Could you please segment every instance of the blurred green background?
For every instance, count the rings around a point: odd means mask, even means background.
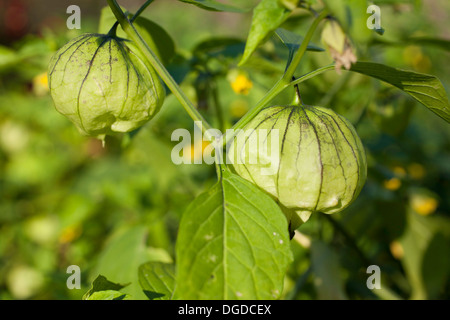
[[[173,262],[178,223],[185,207],[200,193],[215,182],[215,168],[207,165],[173,165],[169,156],[175,143],[169,138],[175,128],[193,129],[193,123],[173,96],[168,96],[161,112],[138,132],[107,138],[105,149],[98,140],[81,136],[70,122],[55,110],[48,89],[46,70],[51,55],[74,36],[86,32],[96,32],[100,13],[107,1],[71,1],[81,8],[81,30],[67,30],[66,3],[60,1],[0,0],[0,299],[80,299],[99,272],[115,282],[132,283],[126,290],[136,298],[144,298],[137,282],[137,266],[149,260]],[[300,89],[305,103],[333,108],[346,117],[354,124],[365,146],[369,164],[368,181],[356,202],[343,212],[332,216],[333,221],[317,213],[299,229],[292,243],[295,259],[286,277],[284,299],[366,299],[389,298],[418,299],[450,299],[450,243],[450,130],[446,122],[398,90],[362,75],[344,72],[339,76],[333,71],[303,83]],[[270,38],[244,67],[237,68],[251,21],[251,11],[245,14],[209,12],[174,0],[158,0],[143,14],[167,30],[175,42],[177,55],[167,67],[208,120],[218,127],[230,127],[266,93],[282,74],[288,52],[275,37]],[[364,27],[367,16],[357,16],[349,32],[358,50],[358,58],[437,76],[450,92],[450,2],[443,0],[408,1],[373,1],[381,6],[384,35],[380,36]],[[308,53],[298,71],[297,76],[332,62],[327,53]],[[300,9],[283,27],[302,35],[311,22],[311,15]],[[366,269],[371,263],[381,267],[383,283],[381,290],[368,290]],[[81,267],[82,288],[70,290],[66,287],[67,269],[71,264]],[[133,12],[145,1],[120,1],[121,5]],[[288,103],[293,99],[290,94],[278,98],[274,103]],[[411,37],[427,36],[428,41],[412,41]],[[217,116],[217,106],[223,111],[223,123]],[[244,1],[248,9],[259,1]],[[320,45],[320,31],[312,41]]]

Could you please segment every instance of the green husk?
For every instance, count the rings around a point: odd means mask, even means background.
[[[128,132],[140,127],[153,117],[160,109],[165,97],[165,90],[154,69],[146,63],[130,41],[109,35],[95,34],[84,34],[72,40],[55,53],[50,62],[48,70],[50,92],[57,110],[73,122],[82,134],[103,139],[105,135],[117,132]]]
[[[330,109],[300,105],[301,106],[275,106],[264,109],[234,138],[228,152],[228,157],[233,163],[233,167],[237,174],[259,186],[281,204],[293,230],[308,220],[312,213],[318,211],[330,214],[344,210],[358,195],[366,181],[367,167],[363,145],[354,128],[347,120]],[[268,134],[260,136],[264,129],[268,131],[274,129],[279,129],[276,155],[270,155],[272,137]],[[276,172],[270,175],[263,173],[270,165],[266,163],[269,155]],[[251,163],[252,159],[258,159],[257,163]],[[258,143],[259,147],[249,148]],[[268,152],[263,151],[265,147]]]

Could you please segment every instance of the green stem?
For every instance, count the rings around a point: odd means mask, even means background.
[[[328,16],[327,10],[323,10],[315,19],[308,31],[302,43],[293,58],[291,63],[282,77],[257,104],[257,105],[244,115],[232,128],[236,134],[238,129],[241,129],[252,119],[278,95],[291,85],[297,84],[323,72],[333,68],[331,65],[317,70],[295,80],[296,81],[291,81],[294,73],[306,51],[309,43],[317,27],[322,20]],[[224,145],[234,137],[234,134],[228,134],[223,140]]]
[[[279,80],[259,102],[258,102],[256,106],[249,111],[231,128],[235,130],[241,129],[252,119],[272,100],[285,89],[289,86],[280,80]],[[233,137],[226,137],[225,141],[227,141]]]
[[[212,81],[211,84],[212,95],[213,101],[215,108],[216,113],[219,126],[219,131],[220,129],[223,133],[225,129],[225,123],[222,106],[220,102],[217,85],[216,81]]]
[[[295,101],[297,105],[303,105],[303,104],[299,88],[298,84],[296,84],[294,85],[295,89],[296,96],[294,101]],[[297,78],[293,77],[293,81],[297,80],[295,79]]]
[[[191,118],[195,121],[202,121],[202,130],[205,134],[205,138],[210,139],[206,131],[212,127],[209,124],[198,111],[193,104],[181,89],[164,66],[142,38],[131,22],[128,19],[115,0],[107,0],[108,4],[110,7],[117,20],[120,24],[123,30],[138,47],[144,56],[153,67],[184,108]]]
[[[134,22],[135,19],[140,16],[143,11],[145,11],[145,9],[155,0],[148,0],[145,4],[140,7],[139,9],[130,20],[131,23]]]
[[[290,82],[293,76],[295,71],[304,55],[315,31],[321,21],[328,16],[328,11],[325,9],[316,17],[309,29],[298,50],[294,56],[291,62],[282,79],[285,82]]]
[[[326,66],[325,66],[308,73],[298,78],[290,83],[290,85],[295,85],[305,81],[323,73],[327,71],[334,70],[335,68],[334,64]]]
[[[235,134],[238,129],[241,129],[263,108],[277,95],[290,86],[298,84],[330,70],[334,70],[334,64],[332,64],[318,69],[306,74],[287,84],[281,85],[279,84],[281,80],[259,101],[257,105],[243,116],[233,127]],[[223,143],[225,144],[232,139],[235,135],[229,135],[225,137]]]

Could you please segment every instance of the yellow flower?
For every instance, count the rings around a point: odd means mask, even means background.
[[[186,154],[183,154],[184,159],[191,162],[191,163],[195,163],[195,160],[200,160],[203,158],[203,154],[206,148],[212,142],[208,141],[203,141],[200,143],[196,143],[191,145],[190,148],[190,152]]]
[[[403,247],[400,242],[396,241],[394,241],[390,243],[390,250],[394,258],[398,259],[398,260],[402,258],[404,255],[404,251]]]
[[[414,194],[410,199],[410,203],[413,210],[422,215],[428,215],[434,213],[438,205],[438,201],[434,198],[427,195],[419,194]]]
[[[44,72],[34,77],[32,83],[33,92],[38,96],[42,96],[48,93],[49,89],[47,72]]]
[[[400,188],[401,184],[401,180],[395,177],[384,181],[384,187],[389,190],[394,191]]]
[[[235,79],[231,82],[231,86],[234,92],[238,94],[242,94],[247,95],[252,87],[253,87],[253,84],[251,80],[244,74],[238,74]]]
[[[425,176],[426,172],[425,168],[420,164],[416,163],[415,163],[408,165],[408,172],[411,177],[416,180],[420,180],[421,179]]]
[[[70,226],[66,228],[62,231],[62,233],[59,238],[59,241],[62,245],[63,244],[69,243],[75,240],[81,235],[82,231],[81,226],[77,225],[75,226]]]

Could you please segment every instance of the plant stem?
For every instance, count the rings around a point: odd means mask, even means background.
[[[210,138],[206,131],[212,127],[209,124],[198,111],[193,104],[181,89],[164,66],[142,38],[131,22],[128,19],[115,0],[107,0],[108,4],[110,7],[117,20],[120,24],[123,30],[138,47],[144,56],[153,67],[161,78],[179,101],[191,118],[195,121],[202,121],[202,130],[205,135],[205,138],[209,139]]]
[[[147,2],[139,8],[139,9],[130,20],[131,23],[134,22],[135,19],[140,16],[140,14],[155,0],[147,0]]]
[[[232,129],[236,130],[241,129],[252,119],[258,114],[260,110],[264,108],[272,100],[280,93],[289,86],[280,80],[279,81],[269,91],[257,104],[257,105],[245,114],[232,128]],[[226,137],[225,141],[229,141],[228,137]]]
[[[325,72],[330,70],[334,70],[334,64],[333,64],[318,69],[304,75],[291,82],[288,84],[280,85],[280,81],[263,97],[253,109],[248,112],[234,125],[232,129],[236,131],[243,128],[247,123],[277,95],[287,88],[291,85],[295,85],[305,81]],[[235,135],[229,135],[225,137],[223,143],[225,144],[232,139]]]
[[[293,76],[295,71],[304,55],[315,31],[317,27],[322,20],[328,16],[328,12],[325,8],[315,19],[309,29],[298,50],[294,56],[282,79],[285,82],[290,82]]]
[[[319,14],[312,8],[310,4],[300,3],[299,6],[299,8],[303,8],[310,11],[312,13],[317,17]],[[301,2],[303,2],[302,0]]]
[[[211,92],[216,113],[219,126],[219,131],[220,129],[223,133],[225,129],[225,123],[222,106],[220,102],[217,85],[216,81],[211,81],[210,87],[212,92]]]
[[[323,72],[333,68],[332,66],[325,67],[325,70],[319,69],[295,80],[296,81],[291,81],[294,73],[306,51],[309,43],[317,27],[322,20],[328,16],[327,10],[323,10],[314,20],[300,46],[293,58],[291,63],[282,77],[257,104],[257,105],[248,112],[232,127],[235,133],[239,129],[241,129],[252,119],[278,95],[291,85],[297,84]],[[228,134],[223,140],[223,144],[225,144],[233,138],[235,134]]]
[[[295,100],[298,105],[302,105],[303,104],[299,88],[298,84],[296,84],[294,85],[296,94],[296,98]],[[292,80],[294,81],[297,79],[294,77],[292,77]]]
[[[325,66],[308,73],[298,78],[290,83],[290,85],[295,85],[305,81],[314,77],[327,71],[334,70],[335,68],[334,64],[330,64],[332,65]]]

